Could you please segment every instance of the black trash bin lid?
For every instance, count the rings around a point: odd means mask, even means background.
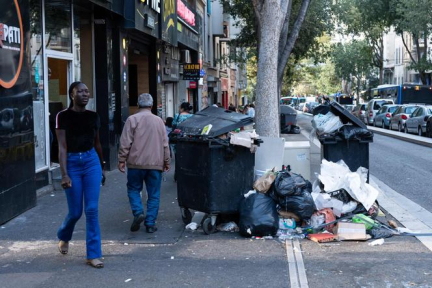
[[[331,102],[330,106],[330,110],[334,115],[339,116],[343,124],[351,123],[355,126],[362,128],[367,129],[366,125],[358,118],[356,117],[347,110],[337,102]]]
[[[213,126],[207,136],[208,137],[216,137],[232,131],[238,128],[253,124],[253,118],[246,115],[242,114],[216,107],[208,107],[196,113],[191,117],[186,120],[177,126],[177,129],[181,130],[184,133],[191,136],[197,136],[201,135],[203,128],[210,124]]]

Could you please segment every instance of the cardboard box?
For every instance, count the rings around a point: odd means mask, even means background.
[[[337,239],[341,241],[348,240],[366,240],[370,239],[370,236],[366,234],[366,229],[364,224],[362,223],[354,223],[340,222],[335,226],[334,230],[334,234],[337,235]]]

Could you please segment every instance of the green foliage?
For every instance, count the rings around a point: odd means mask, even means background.
[[[305,57],[311,56],[311,54],[316,54],[319,50],[320,44],[316,38],[322,36],[324,32],[332,30],[331,18],[329,17],[331,9],[330,0],[321,0],[319,1],[312,1],[309,7],[308,12],[301,28],[300,33],[292,52],[293,56],[298,60]],[[251,0],[220,0],[223,6],[224,12],[231,15],[234,18],[236,26],[241,27],[241,31],[238,37],[230,42],[230,46],[249,48],[254,48],[248,51],[257,55],[257,24]],[[293,0],[293,4],[290,21],[290,27],[293,27],[295,20],[303,0]]]
[[[395,8],[395,29],[403,38],[405,47],[409,54],[412,61],[409,68],[419,72],[423,84],[426,84],[426,71],[432,70],[432,61],[427,57],[428,49],[428,43],[429,39],[432,34],[432,0],[393,0],[393,5]],[[407,40],[404,35],[406,32],[410,35],[413,42],[412,46],[407,45]],[[423,44],[421,47],[419,42],[422,40]]]
[[[364,41],[353,41],[344,45],[340,44],[335,45],[334,50],[332,54],[332,60],[335,66],[336,75],[342,79],[349,81],[351,80],[351,77],[360,78],[370,73],[372,69],[371,63],[372,55],[372,51],[369,45]]]

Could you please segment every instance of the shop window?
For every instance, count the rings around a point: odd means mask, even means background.
[[[33,113],[35,144],[34,142],[35,156],[35,167],[37,171],[47,167],[47,145],[50,146],[47,142],[45,123],[45,110],[44,87],[43,82],[44,74],[43,48],[41,43],[42,33],[42,22],[41,18],[42,12],[41,1],[37,0],[30,0],[30,38],[31,64],[31,77],[33,101]]]
[[[71,6],[70,1],[64,0],[45,0],[45,45],[47,49],[71,53],[71,11]]]

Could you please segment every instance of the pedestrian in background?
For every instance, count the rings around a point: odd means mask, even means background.
[[[89,100],[89,91],[86,85],[80,82],[73,82],[69,88],[70,107],[58,113],[56,119],[56,132],[59,145],[59,159],[62,178],[61,184],[65,191],[68,204],[69,213],[59,229],[57,234],[59,241],[58,248],[61,254],[67,254],[69,249],[69,242],[72,238],[75,225],[82,215],[83,205],[86,217],[86,236],[87,264],[97,268],[103,268],[100,230],[98,216],[98,206],[101,180],[103,176],[103,168],[104,164],[102,150],[99,138],[100,119],[96,112],[86,110],[86,106]]]
[[[152,114],[151,109],[153,105],[153,98],[149,93],[140,94],[138,100],[139,112],[127,118],[120,140],[120,147],[118,155],[119,162],[117,167],[123,174],[127,165],[127,190],[130,204],[134,219],[130,228],[132,232],[139,231],[141,223],[145,220],[144,224],[146,228],[147,233],[153,233],[157,231],[156,222],[158,214],[160,199],[160,192],[162,176],[162,171],[168,171],[170,167],[170,153],[168,143],[167,132],[163,120],[159,117]],[[144,217],[144,210],[140,193],[143,188],[143,182],[145,182],[147,193],[147,208],[146,217]]]
[[[194,115],[189,112],[191,111],[193,107],[191,106],[189,102],[184,102],[180,105],[179,109],[179,113],[176,113],[174,117],[173,124],[173,126],[174,128],[187,119],[193,116]]]
[[[248,108],[248,112],[247,113],[249,117],[254,118],[255,116],[255,111],[254,107],[255,108],[254,104],[250,104]]]

